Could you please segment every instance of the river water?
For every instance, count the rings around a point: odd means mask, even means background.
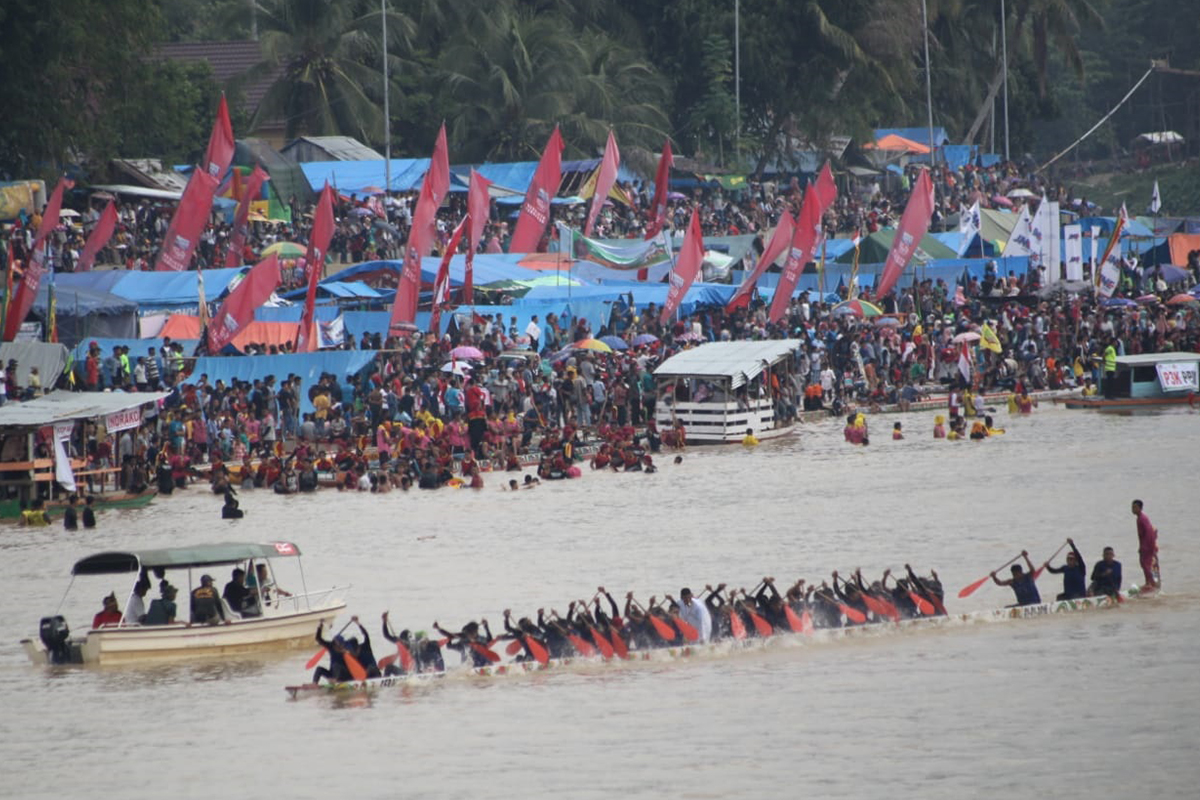
[[[493,797],[557,795],[571,797],[897,796],[1197,797],[1200,744],[1200,551],[1193,481],[1200,468],[1200,418],[1188,409],[1127,417],[1064,411],[1045,403],[1029,418],[997,417],[1009,433],[981,443],[933,441],[931,413],[872,417],[873,445],[856,449],[843,443],[836,420],[804,426],[799,434],[746,452],[741,447],[689,451],[678,467],[664,456],[659,474],[594,474],[510,495],[492,477],[485,491],[397,492],[383,497],[332,492],[287,498],[243,491],[244,521],[220,521],[220,500],[198,487],[137,512],[105,513],[96,532],[0,529],[0,577],[6,590],[0,627],[0,797]],[[1130,500],[1136,496],[1158,527],[1166,594],[1111,610],[992,624],[958,624],[818,642],[777,641],[772,647],[675,661],[598,665],[491,679],[457,677],[362,698],[287,698],[282,686],[305,681],[309,649],[257,659],[130,668],[34,668],[16,643],[58,604],[74,560],[96,550],[210,541],[290,539],[302,546],[308,588],[352,584],[349,609],[367,624],[382,654],[378,615],[388,608],[397,627],[455,626],[484,615],[498,628],[504,607],[521,614],[591,596],[598,584],[644,597],[722,581],[751,588],[762,576],[819,578],[834,569],[936,568],[948,589],[951,613],[1011,603],[1010,591],[988,584],[964,601],[954,594],[1025,547],[1040,561],[1072,534],[1090,566],[1110,543],[1125,566],[1126,584],[1140,581]],[[78,582],[62,608],[74,628],[81,631],[115,581]],[[1039,581],[1044,598],[1059,590],[1056,576]],[[894,420],[903,421],[908,440],[889,440]]]

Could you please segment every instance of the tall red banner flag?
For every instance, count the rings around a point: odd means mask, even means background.
[[[429,332],[437,334],[439,330],[440,317],[443,307],[448,305],[450,293],[450,284],[449,269],[451,260],[456,252],[466,229],[470,223],[468,217],[463,219],[454,231],[442,257],[434,284]]]
[[[528,189],[509,247],[510,253],[527,253],[536,252],[539,243],[549,221],[551,200],[557,192],[561,177],[561,157],[565,146],[557,125],[547,143],[532,181]]]
[[[157,271],[183,271],[187,269],[209,215],[214,195],[219,183],[217,178],[205,171],[194,169],[161,245],[155,267]]]
[[[927,232],[932,217],[934,201],[934,190],[927,170],[922,170],[913,188],[897,229],[892,245],[887,257],[875,297],[883,297],[893,288],[911,259],[919,243]]]
[[[812,260],[820,239],[821,221],[825,212],[837,197],[837,192],[829,162],[825,163],[816,181],[807,188],[793,234],[791,248],[773,297],[768,316],[769,321],[776,322],[784,315],[790,302],[792,294],[805,265]]]
[[[749,304],[748,298],[760,277],[791,244],[795,228],[795,222],[790,212],[785,210],[782,215],[768,244],[752,272],[748,273],[726,307],[727,313]]]
[[[699,273],[702,265],[704,252],[700,220],[697,212],[693,211],[688,230],[669,278],[669,290],[660,317],[660,324],[666,324],[675,312],[683,298]]]
[[[673,164],[673,153],[668,139],[665,143],[658,165],[655,181],[655,192],[650,210],[650,215],[644,239],[649,241],[659,234],[665,225],[669,195],[669,178],[670,170]]]
[[[219,353],[254,317],[255,311],[267,301],[281,282],[280,268],[277,254],[273,254],[254,266],[227,297],[210,323],[208,330],[208,349],[211,354]]]
[[[603,157],[599,167],[595,188],[584,231],[584,236],[591,236],[595,220],[607,199],[610,191],[615,183],[619,168],[620,156],[613,132],[610,129]]]
[[[207,147],[204,159],[201,163],[201,169],[219,180],[230,167],[235,153],[235,144],[226,100],[223,93],[219,103],[217,114]]]
[[[58,226],[64,190],[73,187],[74,182],[66,178],[60,178],[45,208],[21,282],[9,306],[3,337],[5,341],[13,341],[31,307],[36,297],[45,268],[46,253],[45,246],[50,233]],[[12,275],[11,258],[8,274]]]
[[[420,288],[421,258],[430,253],[435,237],[436,213],[449,188],[449,169],[445,127],[443,125],[438,134],[429,169],[426,173],[413,217],[400,278],[390,317],[389,330],[413,330]]]
[[[467,207],[468,217],[468,243],[462,291],[462,304],[473,305],[473,260],[489,217],[490,205],[489,189],[491,182],[472,169],[470,180]]]
[[[93,229],[89,235],[82,253],[76,266],[76,272],[83,272],[90,271],[100,250],[105,246],[114,234],[118,216],[114,200],[110,200]]]
[[[317,209],[306,252],[306,264],[308,282],[305,305],[293,352],[303,353],[312,351],[314,342],[312,335],[316,290],[324,265],[326,254],[334,232],[333,201],[333,191],[326,182],[319,199]]]
[[[257,163],[246,185],[242,187],[242,191],[235,217],[233,232],[225,255],[225,266],[230,268],[240,266],[244,263],[243,250],[248,235],[249,215],[251,205],[260,194],[263,183],[268,179],[267,174]]]

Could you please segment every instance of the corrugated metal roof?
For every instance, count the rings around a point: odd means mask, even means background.
[[[40,427],[59,422],[103,416],[157,401],[168,396],[166,392],[129,393],[121,392],[74,392],[58,390],[26,402],[9,402],[0,408],[0,427]]]
[[[767,365],[774,365],[796,351],[804,343],[795,339],[734,342],[711,342],[679,353],[668,359],[654,371],[655,377],[706,377],[731,379],[733,389],[750,381],[763,370],[764,361]]]
[[[285,155],[304,144],[310,145],[306,150],[310,153],[304,157],[294,159],[301,162],[318,160],[311,157],[311,147],[328,155],[331,160],[342,161],[362,161],[367,160],[382,161],[384,156],[368,146],[349,136],[302,136],[288,143],[281,151]]]

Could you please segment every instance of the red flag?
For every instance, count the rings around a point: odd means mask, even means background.
[[[192,256],[209,215],[214,195],[219,183],[217,178],[202,170],[194,169],[163,240],[155,267],[157,271],[187,271]]]
[[[470,180],[467,209],[469,222],[468,231],[468,245],[462,293],[462,304],[473,305],[473,264],[474,256],[478,249],[481,237],[489,217],[490,207],[489,189],[491,182],[472,169]]]
[[[450,284],[449,270],[451,259],[456,252],[465,230],[469,224],[469,217],[463,220],[455,229],[450,240],[445,249],[434,284],[429,333],[438,334],[441,311],[443,307],[449,304]]]
[[[316,290],[324,264],[327,250],[333,235],[335,225],[332,205],[333,191],[326,182],[319,201],[306,253],[306,268],[308,272],[308,284],[305,305],[294,348],[295,353],[312,352],[314,343],[311,336],[315,307]]]
[[[115,231],[118,216],[114,201],[110,200],[89,236],[76,267],[76,272],[85,272],[91,269],[98,253],[108,242]]]
[[[919,243],[927,232],[932,217],[934,201],[934,190],[927,170],[922,170],[913,188],[893,240],[875,296],[883,297],[892,289],[908,264]]]
[[[726,311],[731,312],[736,309],[748,305],[750,294],[761,276],[791,244],[795,228],[795,221],[790,213],[785,209],[767,246],[752,272],[746,275],[742,283],[726,306]]]
[[[429,168],[425,175],[410,229],[402,270],[391,314],[389,329],[412,329],[415,319],[420,288],[421,258],[429,253],[434,242],[437,210],[449,187],[449,170],[445,128],[443,124],[437,139]]]
[[[697,212],[693,211],[688,230],[673,269],[670,274],[668,294],[660,316],[660,323],[665,324],[675,312],[700,270],[702,265],[704,250],[699,216]]]
[[[226,99],[222,93],[216,116],[204,158],[201,164],[201,169],[216,178],[220,179],[230,167],[234,156],[235,144]]]
[[[547,143],[527,192],[509,247],[510,253],[527,253],[536,252],[539,243],[549,221],[551,200],[557,192],[561,177],[561,160],[564,144],[557,125]]]
[[[74,182],[66,178],[60,178],[46,206],[19,286],[8,310],[4,334],[4,341],[12,341],[29,311],[36,297],[45,268],[46,253],[45,249],[46,241],[59,222],[64,189],[73,187]]]
[[[820,238],[821,220],[825,212],[838,196],[829,163],[826,161],[816,181],[806,189],[799,217],[796,221],[789,255],[786,261],[772,300],[768,316],[770,322],[777,322],[785,313],[796,285],[805,265],[813,259]]]
[[[269,179],[267,174],[257,163],[242,193],[235,216],[233,231],[225,256],[225,266],[230,268],[242,265],[243,261],[243,250],[248,233],[249,222],[248,217],[251,205],[259,196],[263,183]]]
[[[235,336],[240,330],[253,320],[255,311],[266,301],[280,284],[281,276],[277,253],[273,253],[250,270],[227,297],[219,309],[208,328],[208,348],[211,355],[220,352]]]
[[[608,197],[610,191],[615,183],[620,163],[620,156],[613,132],[610,130],[602,160],[600,164],[593,196],[584,231],[584,236],[591,236],[595,220]]]
[[[666,222],[669,188],[669,173],[674,161],[669,139],[664,144],[655,179],[655,192],[650,211],[650,216],[645,235],[645,240],[650,240],[662,230]]]

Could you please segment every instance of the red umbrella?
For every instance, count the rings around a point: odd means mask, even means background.
[[[1199,302],[1195,296],[1187,293],[1180,293],[1175,295],[1165,302],[1169,305],[1180,305],[1195,304]]]

